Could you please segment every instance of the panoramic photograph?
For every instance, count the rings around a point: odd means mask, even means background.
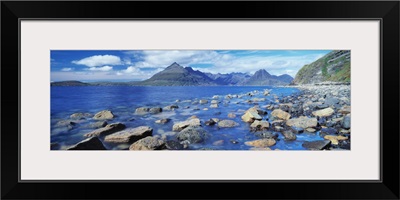
[[[50,50],[50,102],[51,106],[50,143],[50,150],[118,150],[122,151],[159,150],[193,151],[226,150],[245,150],[274,151],[284,150],[313,151],[351,151],[351,50],[346,50]]]

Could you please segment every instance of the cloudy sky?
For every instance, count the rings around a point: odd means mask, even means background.
[[[294,77],[298,70],[303,66],[312,62],[330,52],[330,50],[265,50],[261,51],[243,50],[231,50],[211,51],[199,50],[194,51],[188,50],[164,50],[160,51],[150,50],[143,51],[135,50],[132,51],[122,50],[51,50],[51,81],[75,80],[84,81],[122,81],[143,80],[148,78],[167,67],[175,61],[183,67],[191,67],[202,72],[221,73],[241,72],[251,74],[260,69],[264,69],[274,75],[288,74]]]

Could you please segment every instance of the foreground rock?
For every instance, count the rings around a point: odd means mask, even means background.
[[[218,122],[218,127],[223,128],[227,128],[239,126],[240,125],[236,122],[232,120],[222,120]]]
[[[259,114],[257,109],[253,107],[253,108],[248,109],[245,113],[241,118],[244,122],[251,123],[252,123],[256,120],[261,120],[262,118]]]
[[[192,119],[189,119],[185,121],[175,123],[173,126],[173,131],[180,131],[189,126],[198,126],[202,125],[200,123],[200,119],[196,118]]]
[[[322,140],[318,141],[310,141],[312,142],[307,141],[302,144],[302,146],[308,149],[313,150],[321,150],[329,148],[329,147],[331,143],[331,141],[329,140]]]
[[[282,134],[286,140],[291,141],[296,140],[297,138],[297,137],[293,132],[289,131],[283,131]]]
[[[313,128],[317,126],[318,122],[316,118],[310,118],[303,116],[301,116],[298,118],[289,119],[286,123],[287,126],[293,126],[305,129],[309,128]]]
[[[141,139],[132,144],[129,148],[129,150],[160,150],[165,148],[165,142],[159,138],[148,136],[148,137]]]
[[[124,124],[120,123],[112,123],[114,124],[110,124],[105,127],[97,129],[91,132],[84,135],[86,137],[102,136],[114,133],[121,130],[125,129],[126,126]]]
[[[323,117],[327,117],[331,116],[334,112],[335,111],[331,108],[330,107],[320,110],[312,112],[312,113],[314,116]]]
[[[258,147],[262,147],[260,148],[272,146],[276,144],[276,140],[271,138],[266,138],[264,139],[260,139],[252,141],[245,142],[245,145],[249,146]]]
[[[71,117],[69,118],[74,119],[79,119],[88,118],[92,117],[92,114],[88,113],[75,113],[69,116]]]
[[[291,115],[288,113],[280,109],[276,109],[272,111],[271,116],[272,116],[277,119],[285,120],[289,120],[289,119]]]
[[[170,141],[165,142],[165,145],[167,149],[172,150],[180,150],[184,149],[184,145],[177,141],[173,140],[168,140]]]
[[[176,133],[176,138],[180,141],[188,141],[191,143],[202,143],[208,136],[208,134],[206,130],[199,126],[190,126],[180,131],[177,135]]]
[[[132,143],[137,141],[148,136],[152,136],[153,129],[151,127],[145,126],[140,126],[140,127],[125,129],[127,130],[117,132],[107,136],[104,139],[104,141],[108,142],[119,143]]]
[[[68,150],[106,150],[106,149],[103,144],[98,138],[99,137],[91,137],[89,138],[88,138],[67,149]]]
[[[267,130],[269,127],[269,122],[267,121],[260,121],[256,120],[258,121],[254,121],[250,126],[251,131],[258,131]]]
[[[93,118],[93,119],[98,120],[105,120],[112,119],[114,118],[114,114],[109,110],[104,110],[102,111],[101,111],[95,114]]]

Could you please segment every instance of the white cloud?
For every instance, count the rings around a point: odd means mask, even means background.
[[[72,63],[80,65],[84,65],[88,67],[96,67],[106,65],[117,65],[121,64],[121,60],[120,57],[112,55],[97,55],[89,57],[79,60],[72,61]]]
[[[93,71],[109,71],[113,70],[113,67],[111,66],[104,66],[102,67],[92,67],[88,68],[88,70]]]
[[[65,72],[68,71],[72,71],[74,69],[72,68],[63,68],[60,70]]]

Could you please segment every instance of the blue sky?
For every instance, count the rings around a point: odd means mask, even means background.
[[[332,50],[147,50],[143,51],[139,50],[51,50],[51,81],[75,80],[84,81],[123,81],[144,80],[167,67],[174,62],[176,62],[184,67],[188,67],[205,72],[218,73],[222,73],[241,72],[251,74],[260,69],[264,69],[274,75],[288,74],[294,77],[297,72],[301,67],[314,61],[331,51]]]

